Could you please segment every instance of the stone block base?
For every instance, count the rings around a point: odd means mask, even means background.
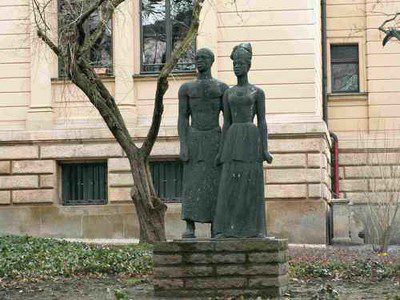
[[[308,201],[296,200],[292,201],[288,200],[286,201],[267,201],[266,205],[267,223],[268,232],[272,235],[278,235],[289,240],[290,243],[311,244],[327,244],[327,223],[328,203],[324,200],[306,200]]]
[[[153,282],[156,296],[176,298],[184,297],[193,298],[222,297],[234,297],[238,296],[253,297],[259,296],[269,298],[282,296],[288,284],[288,265],[287,240],[271,238],[263,239],[215,239],[193,240],[178,240],[170,242],[164,242],[156,244],[154,250],[154,273]]]
[[[69,206],[53,205],[19,206],[4,207],[0,207],[0,235],[4,235],[8,234],[15,235],[28,235],[35,236],[65,238],[110,239],[134,238],[139,236],[139,225],[135,214],[133,205],[129,204],[123,205],[111,204],[109,205]]]

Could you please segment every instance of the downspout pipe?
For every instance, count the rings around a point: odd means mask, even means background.
[[[333,193],[332,198],[336,199],[340,198],[340,185],[339,164],[339,142],[338,138],[336,134],[332,132],[330,132],[330,136],[332,141],[332,148],[331,152],[332,164],[332,170],[331,183],[332,187],[331,188]]]
[[[323,110],[323,119],[329,130],[328,117],[328,101],[327,84],[328,80],[327,67],[327,21],[327,7],[326,0],[321,0],[321,32],[322,64],[322,88]],[[332,186],[333,198],[340,198],[340,189],[339,166],[339,143],[337,135],[330,131],[330,135],[332,142],[331,154],[332,160]]]
[[[329,131],[328,116],[328,93],[327,84],[328,80],[327,61],[327,7],[326,0],[321,0],[321,40],[322,62],[322,117]],[[332,166],[331,173],[331,187],[333,199],[339,197],[340,192],[339,179],[339,153],[338,140],[337,135],[330,131],[330,137],[332,142],[331,155]],[[332,243],[333,235],[333,211],[331,205],[329,205],[329,209],[327,211],[327,243],[330,244]]]

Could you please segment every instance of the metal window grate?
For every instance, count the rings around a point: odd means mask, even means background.
[[[154,186],[158,196],[162,198],[165,202],[181,202],[182,185],[183,169],[183,164],[179,161],[158,161],[156,162],[151,162],[150,165],[153,181]]]
[[[66,163],[61,165],[62,171],[62,197],[63,205],[69,206],[72,205],[102,205],[107,204],[107,163]]]

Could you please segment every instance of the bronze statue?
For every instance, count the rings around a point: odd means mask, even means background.
[[[180,159],[184,162],[182,204],[182,219],[186,221],[186,231],[181,237],[186,238],[195,238],[195,222],[212,223],[214,215],[220,176],[220,167],[214,164],[220,146],[221,130],[219,123],[219,115],[223,108],[222,98],[229,86],[211,77],[211,67],[214,61],[214,55],[211,50],[205,48],[198,50],[196,56],[196,67],[198,71],[198,76],[197,80],[183,84],[179,91],[179,111],[178,130],[180,141]]]
[[[214,222],[214,232],[216,238],[245,237],[265,237],[266,233],[263,162],[272,163],[273,157],[268,150],[268,135],[265,114],[265,95],[263,90],[249,83],[248,74],[251,66],[252,48],[249,43],[244,43],[235,47],[231,55],[235,74],[237,78],[237,85],[227,90],[223,96],[224,123],[222,131],[222,141],[220,151],[216,159],[216,165],[222,164],[222,170],[217,203]],[[252,121],[257,116],[257,127]]]

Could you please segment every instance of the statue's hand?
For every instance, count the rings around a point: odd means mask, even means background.
[[[188,161],[189,159],[189,151],[187,146],[181,146],[180,151],[180,160],[184,162]]]
[[[263,160],[267,162],[269,164],[271,164],[273,160],[274,157],[273,156],[269,151],[264,151],[263,154]]]

